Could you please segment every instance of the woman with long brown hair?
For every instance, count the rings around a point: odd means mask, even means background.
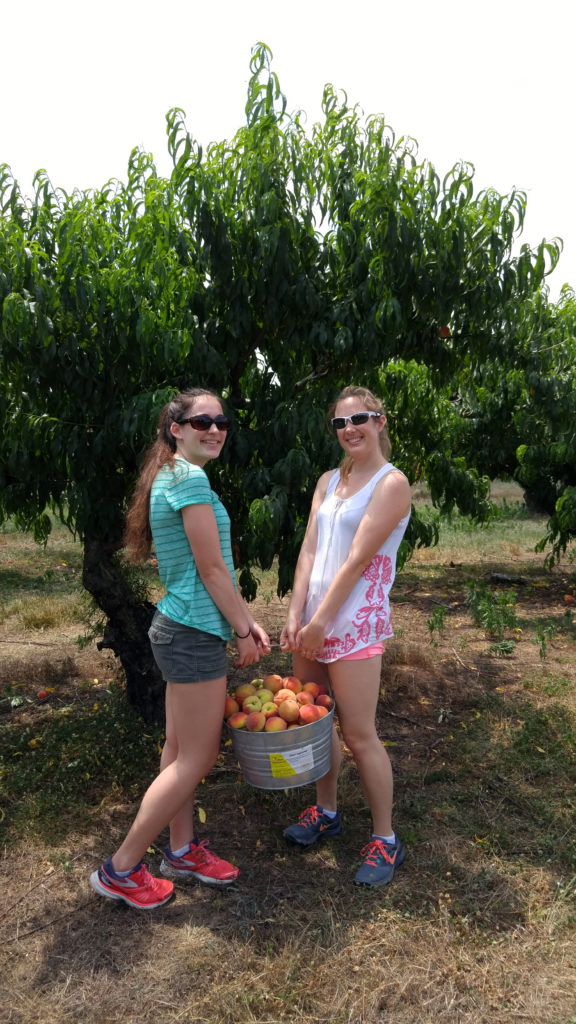
[[[318,481],[300,554],[281,645],[293,653],[293,670],[295,677],[329,685],[333,692],[343,739],[354,757],[372,816],[372,837],[360,852],[363,861],[355,876],[355,883],[370,886],[389,883],[406,854],[392,827],[393,784],[390,760],[378,736],[375,721],[384,644],[392,634],[388,594],[394,581],[397,551],[410,517],[411,495],[407,477],[390,463],[390,444],[382,402],[367,388],[353,386],[343,389],[333,407],[331,425],[345,455],[339,469],[325,472]],[[342,757],[339,739],[334,729],[330,771],[317,782],[317,803],[304,811],[297,822],[285,830],[286,839],[305,847],[342,831],[337,806],[337,780]]]
[[[154,657],[166,682],[166,737],[158,775],[145,794],[133,824],[119,848],[91,876],[91,884],[97,893],[141,909],[152,909],[167,902],[173,894],[173,881],[153,877],[142,862],[149,845],[167,825],[171,835],[159,871],[168,879],[197,879],[209,885],[228,885],[238,877],[238,869],[209,850],[208,841],[195,838],[193,813],[195,788],[213,766],[218,755],[226,689],[226,646],[236,632],[237,666],[252,665],[270,650],[267,632],[255,622],[236,587],[228,514],[210,485],[203,466],[219,457],[230,425],[219,397],[208,389],[196,388],[180,393],[162,409],[157,439],[147,453],[127,516],[125,542],[128,557],[139,562],[149,557],[153,543],[165,596],[159,601],[149,633]]]

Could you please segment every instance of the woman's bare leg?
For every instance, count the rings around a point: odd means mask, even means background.
[[[167,699],[174,739],[165,758],[166,764],[146,792],[134,821],[125,839],[111,860],[115,871],[127,871],[141,861],[149,845],[170,822],[189,830],[190,818],[190,803],[197,785],[213,766],[218,755],[222,724],[222,717],[227,679],[223,678],[192,684],[166,684],[170,692]],[[174,843],[184,846],[193,837],[188,834],[181,836],[174,833]]]
[[[331,740],[331,766],[329,772],[316,783],[317,804],[325,809],[335,811],[337,807],[337,791],[338,777],[342,756],[340,740],[335,728],[333,728]],[[315,682],[330,685],[330,677],[326,665],[316,661],[311,661],[295,651],[293,657],[293,667],[294,675],[303,682]]]
[[[329,667],[331,681],[337,705],[339,722],[344,741],[351,751],[358,769],[364,793],[370,808],[373,820],[373,832],[379,835],[392,835],[393,780],[390,759],[376,732],[375,718],[380,685],[381,656],[359,660],[332,662]]]

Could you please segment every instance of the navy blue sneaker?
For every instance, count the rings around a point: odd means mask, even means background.
[[[341,831],[341,822],[338,812],[334,818],[327,817],[320,806],[314,805],[305,809],[300,815],[297,823],[288,827],[284,831],[285,838],[294,843],[304,846],[309,846],[315,843],[318,839],[338,835]]]
[[[354,882],[359,885],[369,886],[384,885],[392,881],[395,871],[405,860],[406,852],[401,842],[397,839],[394,844],[387,843],[380,839],[372,839],[361,851],[364,862],[355,875]]]

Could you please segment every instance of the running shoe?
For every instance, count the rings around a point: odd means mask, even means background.
[[[142,862],[135,867],[128,876],[118,876],[112,866],[110,857],[104,864],[90,876],[90,884],[97,893],[110,899],[123,901],[136,909],[149,910],[159,907],[168,902],[173,897],[173,883],[156,878],[150,874]]]
[[[230,863],[220,858],[208,848],[209,844],[208,840],[199,841],[194,839],[190,844],[188,852],[178,858],[174,856],[169,846],[165,848],[164,857],[160,866],[160,871],[165,877],[176,878],[188,878],[193,877],[208,885],[223,886],[233,883],[238,877],[240,873],[239,869]]]
[[[361,851],[361,856],[365,860],[356,873],[354,880],[356,884],[368,886],[384,885],[392,881],[395,871],[405,860],[406,852],[401,842],[397,839],[394,844],[387,843],[380,839],[372,839]]]
[[[312,805],[304,810],[300,815],[297,823],[288,827],[284,831],[285,838],[294,843],[304,846],[310,846],[321,838],[339,835],[341,831],[341,822],[338,812],[333,819],[325,815],[322,808],[317,805]]]

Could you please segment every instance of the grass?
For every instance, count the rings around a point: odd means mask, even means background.
[[[572,562],[547,571],[532,549],[543,528],[518,508],[479,532],[455,519],[443,529],[438,549],[419,552],[396,578],[393,613],[396,632],[384,660],[377,720],[395,770],[396,826],[408,849],[407,861],[388,890],[368,892],[350,885],[370,823],[353,762],[346,755],[339,803],[345,827],[342,836],[307,852],[285,846],[281,831],[313,797],[312,787],[267,793],[246,784],[224,736],[217,766],[196,794],[201,832],[242,868],[241,881],[226,891],[179,885],[175,902],[146,916],[95,898],[87,884],[88,873],[120,840],[157,765],[160,735],[144,728],[125,704],[117,668],[110,653],[74,643],[81,626],[71,618],[36,627],[5,611],[23,600],[78,601],[79,550],[59,531],[43,553],[15,532],[0,534],[0,742],[0,787],[3,841],[0,997],[8,1024],[115,1021],[226,1024],[430,1024],[500,1024],[511,1021],[576,1024],[576,630],[571,602],[576,586]],[[265,574],[257,614],[277,638],[287,604],[274,597],[274,574]],[[496,609],[496,622],[485,617],[468,602],[470,590]],[[273,652],[263,668],[289,673],[290,660]],[[157,871],[164,837],[160,837],[147,858]],[[234,684],[254,673],[230,669]],[[494,582],[497,573],[523,582]]]

